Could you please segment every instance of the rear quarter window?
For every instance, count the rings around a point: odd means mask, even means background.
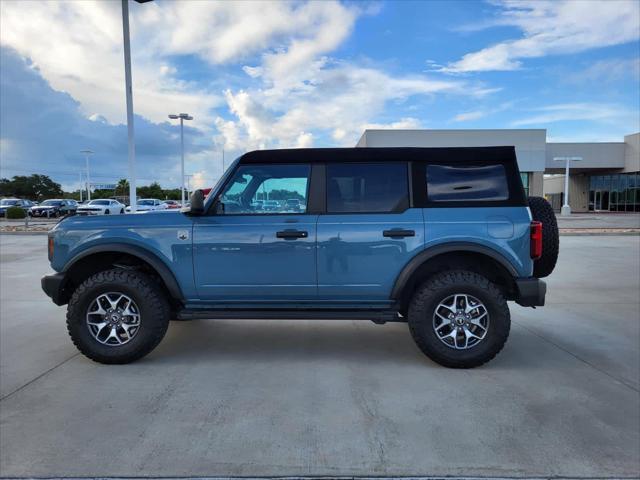
[[[470,202],[505,201],[509,199],[509,188],[505,168],[501,163],[496,165],[468,166],[438,165],[427,165],[426,171],[427,183],[427,200],[433,202]]]

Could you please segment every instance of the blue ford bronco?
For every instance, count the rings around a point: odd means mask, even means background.
[[[378,323],[406,321],[417,346],[431,359],[447,367],[470,368],[488,362],[502,349],[510,330],[509,300],[531,307],[544,305],[546,286],[540,278],[552,273],[558,254],[558,229],[553,211],[545,199],[525,195],[513,147],[481,147],[477,148],[375,148],[266,150],[247,153],[237,159],[206,198],[200,190],[193,193],[190,206],[180,212],[90,217],[73,216],[60,221],[48,236],[48,254],[54,274],[42,278],[42,288],[57,305],[68,304],[67,327],[72,340],[81,352],[97,362],[116,364],[132,362],[151,352],[165,335],[170,319],[364,319]]]

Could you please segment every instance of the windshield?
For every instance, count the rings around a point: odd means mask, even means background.
[[[46,200],[40,205],[45,206],[59,206],[61,203],[61,201],[57,200]]]
[[[111,201],[107,200],[93,200],[89,202],[89,205],[109,205]]]
[[[138,205],[154,205],[154,201],[152,200],[140,200],[138,203]]]
[[[0,201],[0,205],[6,206],[15,205],[18,203],[18,200],[4,199]]]

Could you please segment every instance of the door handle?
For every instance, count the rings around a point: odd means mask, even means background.
[[[389,230],[384,230],[383,232],[383,236],[385,237],[398,238],[407,237],[411,237],[415,236],[415,231],[413,230],[397,229],[393,229]]]
[[[308,232],[306,231],[290,230],[283,230],[285,231],[280,231],[276,232],[276,236],[277,238],[288,239],[307,238],[308,236]]]

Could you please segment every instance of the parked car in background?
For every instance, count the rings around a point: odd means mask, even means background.
[[[78,206],[76,201],[71,199],[51,199],[43,201],[40,205],[30,207],[29,214],[33,217],[58,217],[76,213]]]
[[[299,199],[290,199],[286,200],[286,209],[294,212],[298,212],[301,211],[301,203]]]
[[[4,217],[5,213],[8,208],[15,207],[22,208],[27,214],[32,205],[30,201],[16,198],[6,198],[1,200],[0,201],[0,217]]]
[[[262,200],[256,200],[251,203],[251,207],[255,210],[261,210],[263,209],[264,201]]]
[[[77,210],[77,215],[110,215],[125,214],[125,205],[116,200],[110,199],[94,199],[83,205],[80,205]]]
[[[276,211],[280,209],[280,206],[278,202],[274,200],[265,200],[263,204],[262,209],[265,211]]]
[[[141,212],[150,211],[160,210],[164,210],[168,208],[167,204],[161,200],[157,199],[140,199],[137,203],[137,211]],[[126,212],[130,212],[132,207],[128,206],[126,208]]]
[[[163,203],[167,205],[167,209],[177,209],[181,208],[181,203],[175,200],[165,200]]]

